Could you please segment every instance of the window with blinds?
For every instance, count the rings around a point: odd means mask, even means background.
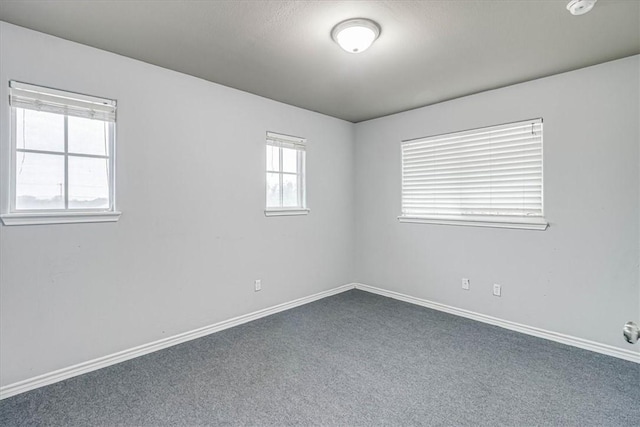
[[[410,140],[402,142],[402,209],[400,221],[538,229],[546,229],[547,225],[543,215],[543,124],[541,118],[519,122]]]
[[[266,216],[281,215],[303,215],[309,212],[306,206],[306,181],[305,172],[306,150],[306,139],[267,131],[266,144],[266,207],[265,212]]]
[[[6,192],[10,195],[10,207],[4,209],[2,217],[4,224],[113,221],[117,219],[114,200],[115,170],[113,159],[115,146],[116,101],[18,82],[12,80],[9,84],[9,100],[12,118],[10,179],[6,180],[10,187]]]

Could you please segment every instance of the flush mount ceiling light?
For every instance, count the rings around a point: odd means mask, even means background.
[[[362,18],[356,18],[343,21],[336,25],[332,30],[331,35],[334,41],[338,44],[346,51],[350,53],[360,53],[366,50],[380,36],[380,28],[378,24],[371,20]]]
[[[585,14],[592,10],[597,0],[571,0],[567,5],[567,10],[573,15],[577,16]]]

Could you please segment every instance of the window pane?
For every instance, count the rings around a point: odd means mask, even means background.
[[[63,115],[24,109],[20,108],[16,108],[16,148],[64,152],[64,117]]]
[[[104,121],[71,116],[68,116],[68,149],[70,153],[76,153],[100,155],[108,156],[109,127],[109,123]]]
[[[266,197],[267,201],[267,207],[281,207],[280,202],[280,194],[281,192],[279,178],[279,173],[267,173]]]
[[[101,208],[105,209],[109,208],[108,159],[101,159],[69,156],[69,208],[73,209],[82,208]]]
[[[266,169],[273,171],[279,171],[280,168],[279,163],[279,152],[280,148],[268,145],[267,146],[267,158]]]
[[[299,207],[298,196],[298,180],[297,175],[291,175],[283,174],[283,207]]]
[[[288,172],[297,173],[297,155],[298,151],[290,148],[282,148],[283,152],[283,171]]]
[[[17,152],[16,163],[16,209],[64,209],[64,156],[31,153]]]

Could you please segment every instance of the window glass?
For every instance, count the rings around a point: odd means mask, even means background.
[[[64,117],[63,115],[24,109],[19,108],[16,112],[16,122],[15,143],[17,149],[41,150],[46,151],[64,152]]]
[[[282,148],[283,168],[283,172],[297,173],[297,157],[298,151],[293,149],[287,148]]]
[[[109,122],[78,117],[68,117],[68,151],[71,153],[77,153],[108,156],[109,154]]]
[[[297,175],[287,174],[283,174],[283,207],[294,207],[299,206],[298,199],[298,180]]]
[[[108,159],[84,157],[69,156],[69,184],[68,188],[69,194],[68,204],[70,209],[83,208],[100,208],[105,209],[109,207],[109,180]]]
[[[267,165],[266,167],[268,171],[280,171],[279,158],[280,148],[268,145],[267,146]]]
[[[280,207],[280,196],[281,192],[280,187],[280,173],[267,173],[267,207]]]
[[[64,199],[65,195],[64,174],[64,156],[60,155],[44,154],[25,152],[20,152],[17,157],[16,166],[16,208],[29,210],[34,209],[65,209]]]

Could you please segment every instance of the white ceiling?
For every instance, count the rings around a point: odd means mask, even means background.
[[[600,0],[589,14],[577,17],[570,15],[565,7],[568,0],[476,1],[102,1],[0,1],[0,20],[75,41],[273,99],[354,122],[370,119],[490,89],[591,65],[640,53],[640,0]],[[330,31],[336,23],[351,17],[365,17],[377,21],[382,29],[381,36],[368,51],[355,55],[344,52],[331,40]]]

